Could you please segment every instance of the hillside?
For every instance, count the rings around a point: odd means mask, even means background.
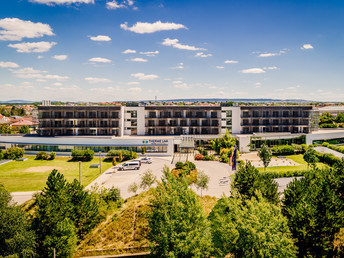
[[[129,198],[124,202],[121,208],[108,215],[105,220],[96,227],[79,245],[75,257],[85,256],[118,254],[143,252],[148,251],[147,239],[148,229],[148,223],[146,217],[146,212],[150,209],[148,208],[149,200],[152,196],[152,192],[151,190]],[[215,197],[203,196],[201,200],[207,215],[218,201]]]

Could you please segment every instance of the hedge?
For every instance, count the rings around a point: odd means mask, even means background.
[[[326,143],[328,142],[323,142],[321,145],[325,147],[329,148],[338,152],[340,152],[344,154],[344,146],[337,146],[332,144]]]
[[[89,149],[85,150],[72,150],[72,160],[75,161],[91,161],[94,157],[94,151]]]
[[[293,171],[286,171],[276,172],[272,171],[266,172],[262,172],[260,173],[260,177],[265,178],[277,178],[290,177],[303,176],[310,170],[295,170]]]
[[[2,152],[3,154],[4,159],[10,159],[15,160],[23,157],[25,152],[24,149],[16,147],[12,147]]]
[[[129,160],[137,158],[137,153],[133,151],[123,150],[109,150],[107,154],[107,158],[119,157],[121,154],[123,158],[122,162],[123,161]]]

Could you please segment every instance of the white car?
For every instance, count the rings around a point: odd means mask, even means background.
[[[134,169],[134,170],[138,170],[140,169],[140,165],[139,161],[130,161],[132,162],[127,162],[120,165],[118,168],[119,171]]]
[[[149,157],[144,157],[139,160],[143,163],[151,164],[152,163],[152,159]]]

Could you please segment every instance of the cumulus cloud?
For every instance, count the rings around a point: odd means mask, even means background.
[[[112,81],[106,78],[90,77],[86,77],[85,80],[89,83],[108,83]]]
[[[28,68],[17,69],[19,70],[11,70],[15,77],[29,79],[35,79],[41,82],[47,80],[52,80],[63,81],[69,79],[69,77],[67,76],[63,76],[57,75],[47,74],[47,71],[37,70],[34,69],[30,67],[26,67]]]
[[[239,62],[235,60],[234,60],[225,60],[224,63],[227,64],[235,64]]]
[[[134,1],[130,0],[121,1],[123,2],[119,3],[118,1],[114,0],[110,2],[107,2],[106,5],[107,9],[112,10],[123,8],[126,8],[132,6],[132,7],[134,10],[138,10],[136,9],[138,8],[133,6],[134,5]]]
[[[17,52],[22,53],[33,53],[31,52],[37,53],[48,52],[53,46],[57,44],[56,42],[50,42],[43,41],[39,42],[26,42],[14,44],[9,44],[8,47],[15,48]]]
[[[68,55],[54,55],[53,58],[60,61],[66,60],[68,57]]]
[[[122,52],[123,54],[127,54],[136,53],[136,50],[128,49]]]
[[[301,48],[302,50],[306,50],[313,49],[315,48],[310,44],[304,44]]]
[[[153,80],[158,78],[158,76],[154,74],[149,74],[145,75],[144,73],[134,73],[136,74],[131,74],[131,76],[136,78],[140,80]]]
[[[89,36],[92,41],[96,41],[101,42],[103,41],[108,42],[106,41],[111,41],[111,38],[109,36],[103,35],[100,35],[96,36]]]
[[[5,62],[1,61],[0,64],[0,68],[18,68],[19,66],[19,65],[13,62]]]
[[[162,21],[158,21],[154,23],[140,22],[138,22],[134,25],[132,27],[128,27],[128,25],[126,21],[125,23],[120,25],[122,29],[130,31],[141,34],[148,33],[152,33],[160,31],[176,30],[181,29],[188,29],[184,25],[180,24],[165,22],[167,23],[160,22]]]
[[[266,71],[261,68],[252,68],[248,69],[245,69],[240,71],[241,73],[248,74],[257,74],[266,73],[264,72]]]
[[[52,84],[54,85],[52,86],[62,86],[64,84],[57,82]]]
[[[110,59],[98,57],[94,57],[96,58],[91,58],[87,61],[98,63],[111,63],[112,61]]]
[[[148,56],[154,56],[160,53],[158,52],[160,51],[149,51],[145,52],[140,52],[140,54]]]
[[[68,4],[66,5],[75,4],[80,4],[84,3],[87,4],[94,3],[94,0],[28,0],[31,2],[43,4],[50,5],[54,5],[54,4],[59,5]]]
[[[5,18],[0,20],[0,28],[3,30],[0,30],[0,40],[11,41],[20,41],[24,38],[37,38],[42,37],[46,35],[51,36],[56,35],[54,34],[50,25],[41,23],[40,22],[36,23],[30,21],[26,21],[16,18]]]
[[[198,51],[203,50],[203,51],[207,49],[202,48],[198,48],[194,46],[185,45],[178,43],[179,41],[178,39],[174,39],[166,38],[162,43],[162,45],[168,46],[172,46],[174,48],[185,50]]]
[[[186,83],[182,81],[174,81],[171,83],[173,83],[175,88],[180,89],[188,89],[192,88],[191,86]]]
[[[224,66],[216,66],[217,69],[224,69]]]
[[[211,54],[205,54],[202,52],[198,52],[200,53],[196,53],[195,57],[202,57],[203,58],[210,57],[213,55]]]
[[[182,63],[180,63],[175,67],[172,68],[174,69],[184,69],[184,63],[180,62]]]
[[[265,67],[262,69],[269,70],[276,70],[279,68],[275,66],[271,66],[269,67]]]
[[[275,52],[263,53],[259,54],[258,57],[268,57],[279,56],[287,52],[284,50],[280,50],[279,52]]]
[[[133,59],[129,59],[126,61],[140,62],[148,62],[148,60],[143,58],[131,58]]]
[[[139,87],[132,87],[134,88],[129,88],[128,91],[132,93],[138,93],[142,92],[142,89]]]

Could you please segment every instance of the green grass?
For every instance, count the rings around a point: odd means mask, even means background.
[[[301,165],[296,166],[283,166],[271,167],[267,167],[265,171],[268,172],[281,172],[294,171],[298,171],[307,170],[308,168],[307,163],[304,161],[302,153],[298,155],[290,155],[285,157],[289,159],[290,159],[299,164]],[[325,164],[321,163],[317,163],[317,168],[321,169],[324,168],[329,167]],[[264,168],[262,166],[261,168],[257,168],[260,172],[264,172]]]
[[[33,156],[24,156],[29,159],[26,161],[14,161],[1,165],[0,166],[0,183],[4,185],[7,191],[11,192],[22,191],[38,191],[44,188],[49,173],[54,169],[56,169],[62,173],[68,181],[72,181],[74,178],[79,179],[79,162],[70,162],[68,157],[58,157],[54,160],[50,161],[35,160]],[[90,164],[99,164],[99,158],[94,158],[93,161],[81,163],[81,183],[86,186],[99,176],[99,168],[90,168]],[[103,172],[112,166],[112,162],[102,162],[102,172]],[[46,166],[46,168],[42,168],[42,166]]]

